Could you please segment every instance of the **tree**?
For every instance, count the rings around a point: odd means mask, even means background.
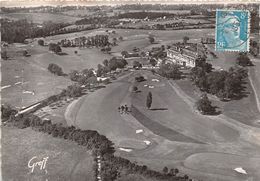
[[[152,45],[155,41],[155,38],[153,36],[149,36],[149,41]]]
[[[134,86],[133,89],[134,92],[137,92],[138,90],[137,86]]]
[[[44,40],[40,39],[38,41],[38,45],[43,46],[44,46]]]
[[[115,43],[117,42],[117,38],[114,37],[112,40],[113,40],[113,44],[114,46],[118,44]]]
[[[123,58],[127,58],[128,56],[128,52],[126,51],[122,51],[121,54]]]
[[[1,51],[1,57],[3,60],[7,60],[8,58],[7,51]]]
[[[189,38],[190,37],[184,36],[183,39],[183,43],[186,44],[188,42]]]
[[[123,37],[121,35],[119,38],[120,41],[123,41]]]
[[[203,94],[200,99],[201,100],[198,100],[196,104],[197,108],[202,114],[209,115],[214,114],[216,112],[215,107],[212,106],[210,100],[208,99],[207,94]]]
[[[168,174],[168,167],[165,166],[163,169],[163,172],[164,174]]]
[[[56,64],[52,63],[50,65],[49,63],[48,69],[50,72],[54,74],[59,76],[63,75],[63,72],[61,67]]]
[[[238,64],[244,67],[248,66],[252,66],[253,64],[249,57],[245,54],[240,54],[238,58],[237,59],[237,64]]]
[[[106,58],[103,62],[103,65],[107,67],[109,62],[108,61]]]
[[[27,57],[30,56],[30,55],[27,50],[24,50],[23,52],[23,56]]]
[[[147,96],[146,103],[147,108],[150,109],[152,104],[152,94],[150,91]]]
[[[7,119],[12,115],[14,115],[18,112],[9,105],[1,105],[1,115],[2,121],[3,121]]]
[[[69,74],[69,78],[73,81],[78,81],[79,76],[79,72],[75,70],[72,70]]]
[[[156,66],[157,62],[154,58],[151,58],[149,63],[153,66]]]
[[[134,61],[133,64],[133,68],[137,69],[142,68],[142,64],[140,62],[136,61]]]

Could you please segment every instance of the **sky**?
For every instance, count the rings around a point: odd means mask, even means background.
[[[218,5],[220,3],[232,3],[237,2],[242,3],[248,1],[252,2],[253,1],[258,1],[259,3],[259,0],[0,0],[1,7],[18,7],[23,6],[27,7],[44,6],[50,5],[52,6],[63,5],[61,6],[72,5],[82,5],[86,6],[97,5],[109,5],[130,4],[136,3],[149,4],[156,4],[160,3],[165,4],[196,4],[207,3],[216,4],[217,1]]]

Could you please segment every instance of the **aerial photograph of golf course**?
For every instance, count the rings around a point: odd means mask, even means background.
[[[260,181],[260,69],[259,4],[170,4],[145,4],[87,5],[45,4],[37,6],[28,6],[24,4],[11,5],[9,1],[3,1],[1,8],[1,163],[1,180],[6,181],[117,181]],[[216,40],[216,13],[219,9],[244,11],[250,13],[250,31],[248,41],[248,51],[219,51],[215,48]]]

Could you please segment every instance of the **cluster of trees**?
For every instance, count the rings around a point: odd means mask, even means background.
[[[49,51],[52,51],[57,54],[61,53],[62,51],[61,47],[57,44],[55,43],[50,43],[49,46]]]
[[[64,75],[62,68],[56,64],[52,63],[48,65],[48,70],[52,73],[56,75],[60,76]]]
[[[103,62],[103,65],[99,64],[98,63],[97,72],[97,76],[101,76],[104,75],[109,72],[112,71],[116,70],[118,67],[119,69],[126,68],[124,67],[128,64],[126,60],[124,59],[114,57],[109,60],[105,59]]]
[[[81,71],[80,72],[75,70],[72,71],[68,74],[70,79],[73,81],[75,81],[82,85],[87,85],[94,84],[98,82],[97,79],[97,78],[94,73],[94,70],[92,69],[85,69]]]
[[[242,68],[238,67],[232,67],[227,71],[223,70],[219,71],[212,71],[212,67],[210,63],[209,65],[204,58],[198,58],[196,61],[196,65],[195,67],[191,69],[191,79],[194,83],[197,86],[203,91],[215,95],[221,99],[222,100],[228,99],[239,98],[244,95],[243,94],[243,90],[244,90],[243,84],[245,83],[245,79],[248,75],[246,70]]]
[[[170,63],[163,63],[163,61],[160,65],[158,70],[157,73],[162,76],[167,78],[176,79],[180,79],[182,75],[182,71],[181,73],[180,68],[178,65]]]
[[[103,47],[111,45],[110,41],[109,43],[108,35],[94,35],[96,36],[86,37],[84,36],[76,38],[72,40],[66,39],[62,40],[57,44],[59,44],[63,47],[83,47],[92,46]]]
[[[55,31],[57,31],[62,28],[66,26],[68,26],[68,24],[62,23],[54,23],[50,21],[46,22],[43,23],[42,27],[40,27],[33,23],[25,19],[15,21],[7,19],[1,19],[0,22],[2,26],[1,27],[1,40],[9,43],[13,43],[17,42],[20,43],[24,43],[26,38],[46,37],[44,36],[54,35]]]

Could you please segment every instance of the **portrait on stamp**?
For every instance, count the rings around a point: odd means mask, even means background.
[[[249,47],[249,29],[250,31],[249,22],[249,11],[239,10],[217,10],[216,15],[216,50],[219,51],[239,51],[243,52],[248,51]]]

